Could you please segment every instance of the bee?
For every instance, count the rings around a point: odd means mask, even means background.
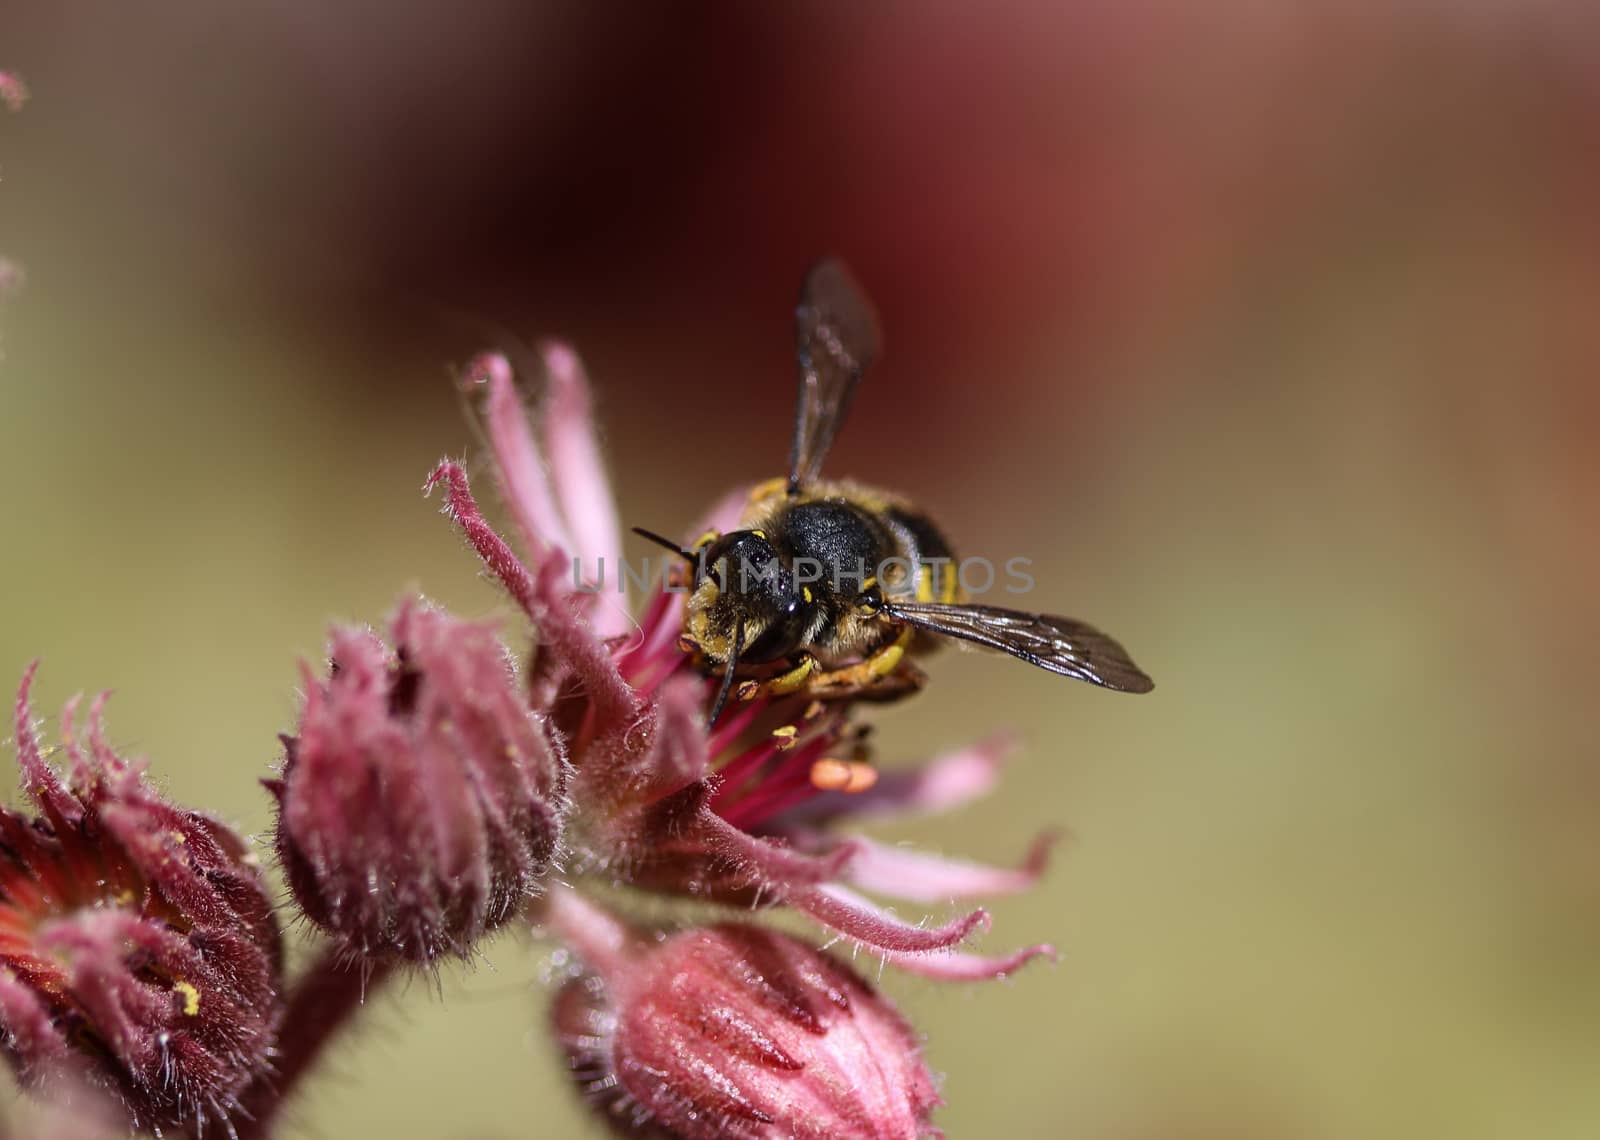
[[[861,376],[880,351],[880,333],[874,311],[848,270],[837,260],[823,260],[809,269],[796,310],[796,353],[799,371],[798,403],[787,475],[756,486],[735,531],[703,534],[690,550],[640,527],[636,533],[684,556],[694,566],[681,645],[723,680],[710,716],[714,722],[739,676],[739,696],[746,700],[765,692],[892,699],[920,688],[925,676],[912,660],[951,638],[995,649],[1057,674],[1123,692],[1147,693],[1154,685],[1116,641],[1079,620],[970,603],[961,587],[952,546],[929,517],[905,498],[853,482],[824,480],[820,468],[845,419]]]

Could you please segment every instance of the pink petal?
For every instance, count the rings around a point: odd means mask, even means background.
[[[1014,868],[996,867],[893,846],[870,840],[860,840],[862,852],[846,869],[845,878],[854,886],[898,899],[926,903],[1017,893],[1030,888],[1043,872],[1056,836],[1048,833],[1036,839],[1022,865]]]
[[[571,552],[574,546],[555,501],[543,458],[529,426],[528,413],[515,386],[511,365],[503,355],[491,352],[480,357],[468,368],[468,375],[487,384],[484,413],[502,496],[511,512],[531,557],[537,561],[550,548]]]
[[[83,807],[70,795],[60,779],[45,761],[31,715],[30,692],[39,664],[36,659],[25,670],[15,705],[14,724],[17,752],[25,789],[45,811],[59,822],[76,824],[83,817]]]
[[[813,854],[796,849],[780,841],[755,837],[728,823],[709,808],[710,787],[702,782],[609,821],[591,846],[601,865],[625,867],[624,878],[634,885],[712,899],[781,902],[819,885],[836,881],[858,849],[853,842],[842,842],[830,850]]]
[[[576,774],[575,795],[579,801],[596,809],[628,803],[645,803],[669,796],[704,779],[709,765],[701,709],[700,686],[690,678],[675,678],[663,686],[656,705],[654,735],[647,748],[603,747],[606,742],[592,743],[585,749],[586,757]]]
[[[130,796],[140,799],[151,799],[145,792],[143,777],[147,764],[143,759],[126,760],[114,752],[105,738],[104,727],[104,711],[111,695],[109,691],[100,691],[91,702],[88,721],[90,747],[96,779],[107,787],[113,796]],[[68,706],[69,710],[75,708],[77,702],[75,698]],[[65,713],[62,720],[64,727],[70,718]]]
[[[929,928],[909,924],[846,888],[831,883],[788,897],[788,903],[828,927],[852,939],[881,951],[916,953],[945,949],[961,942],[980,927],[987,928],[991,922],[986,910],[976,910],[941,927]]]
[[[584,684],[598,719],[605,724],[631,724],[642,712],[634,691],[625,683],[605,645],[567,603],[554,584],[561,577],[560,555],[551,555],[537,579],[483,517],[471,493],[466,473],[457,463],[446,461],[437,467],[424,485],[425,493],[441,482],[447,486],[446,513],[458,524],[482,560],[538,628],[541,646],[565,669],[570,669]]]
[[[1028,947],[1005,956],[987,957],[952,950],[918,953],[882,952],[885,962],[912,973],[943,981],[984,981],[1006,977],[1030,961],[1044,956],[1054,963],[1057,957],[1056,949],[1046,943]]]
[[[842,841],[833,850],[817,855],[807,854],[769,839],[757,838],[730,824],[710,810],[705,810],[700,815],[698,841],[708,849],[737,867],[755,884],[778,891],[785,897],[798,890],[805,890],[838,878],[859,850],[856,840]]]
[[[0,302],[7,301],[13,298],[21,289],[25,280],[25,273],[21,265],[10,259],[0,255]]]
[[[585,582],[605,581],[591,616],[601,637],[625,634],[632,626],[621,567],[622,543],[614,499],[597,440],[587,379],[576,353],[564,344],[550,343],[542,347],[550,386],[542,415],[543,433],[560,510],[572,542],[566,547],[570,556],[581,560],[575,575]]]
[[[480,558],[529,617],[546,608],[550,599],[539,596],[539,585],[532,573],[484,518],[471,493],[467,475],[460,465],[452,461],[444,461],[437,466],[423,485],[424,494],[429,494],[441,481],[448,487],[444,511],[460,527]]]
[[[0,71],[0,104],[13,112],[21,109],[29,98],[28,88],[20,76],[11,71]]]
[[[68,1059],[71,1051],[56,1025],[50,1010],[40,999],[36,988],[22,981],[8,968],[0,967],[0,1022],[6,1026],[8,1051],[25,1066],[21,1075],[26,1081],[42,1077],[45,1070]]]
[[[997,783],[1001,767],[1017,742],[1013,733],[998,733],[968,747],[918,765],[882,770],[875,786],[858,794],[824,793],[768,822],[771,829],[779,831],[797,830],[845,816],[855,819],[931,814],[950,811],[989,793]]]
[[[644,617],[640,623],[641,639],[619,654],[619,658],[631,666],[634,661],[651,662],[664,658],[666,669],[676,664],[676,657],[666,657],[667,651],[682,633],[682,616],[686,595],[681,592],[670,592],[662,590],[649,603]],[[647,678],[639,678],[640,688],[648,688]]]

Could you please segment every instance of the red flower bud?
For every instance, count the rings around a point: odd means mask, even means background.
[[[395,652],[366,630],[339,630],[332,637],[332,674],[324,685],[307,676],[307,695],[298,737],[285,738],[287,757],[281,780],[268,784],[280,800],[277,847],[294,894],[309,918],[365,954],[395,954],[423,965],[446,953],[466,956],[481,937],[506,921],[538,888],[559,841],[563,765],[539,717],[527,710],[507,653],[488,626],[461,621],[415,601],[403,603],[392,621]]]
[[[574,940],[592,971],[570,981],[556,999],[555,1032],[596,1108],[623,1134],[681,1137],[685,1140],[795,1137],[822,1140],[911,1140],[936,1133],[927,1120],[939,1097],[912,1030],[891,1005],[842,962],[789,936],[750,925],[726,924],[683,931],[654,944],[629,936],[597,952],[583,935]],[[568,898],[559,905],[582,908],[584,924],[594,922],[589,906]]]
[[[226,1122],[247,1082],[267,1067],[280,1012],[281,946],[268,895],[245,843],[215,820],[165,803],[144,781],[142,765],[122,760],[105,744],[100,727],[101,698],[91,708],[87,753],[73,737],[73,703],[63,716],[63,736],[72,771],[66,783],[45,763],[29,713],[30,668],[15,708],[17,745],[26,790],[40,811],[34,819],[0,807],[0,1020],[7,1050],[25,1084],[35,1085],[68,1070],[120,1100],[136,1127],[192,1126],[197,1133],[208,1122]]]

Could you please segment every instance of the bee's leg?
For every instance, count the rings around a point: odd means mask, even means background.
[[[863,684],[849,679],[836,682],[830,681],[807,687],[807,693],[824,700],[844,697],[885,702],[897,700],[921,690],[926,681],[926,674],[912,662],[904,659],[895,669],[886,674],[872,678]]]
[[[925,677],[919,669],[904,657],[915,631],[906,625],[893,640],[880,647],[860,662],[839,669],[814,673],[805,683],[805,692],[820,697],[839,697],[853,695],[874,698],[885,698],[902,695],[920,688]]]
[[[784,673],[762,680],[747,680],[738,686],[737,693],[740,700],[752,700],[761,694],[780,695],[794,693],[807,686],[807,681],[818,667],[816,659],[809,654],[802,654],[795,665]]]
[[[822,670],[812,655],[802,655],[796,665],[783,673],[764,680],[747,680],[737,687],[740,700],[752,700],[762,695],[782,695],[801,692],[813,697],[830,699],[859,696],[865,699],[890,700],[919,690],[927,678],[921,669],[904,657],[915,633],[913,627],[905,626],[895,638],[874,651],[862,661],[833,670]]]

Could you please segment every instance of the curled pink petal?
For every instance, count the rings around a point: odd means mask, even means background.
[[[445,512],[460,527],[479,556],[523,610],[531,616],[544,608],[546,600],[538,596],[538,584],[534,576],[486,520],[472,495],[465,470],[454,461],[443,461],[432,472],[422,488],[427,495],[441,482],[447,485]]]
[[[17,752],[25,790],[37,800],[48,817],[57,822],[75,824],[82,818],[84,810],[79,802],[70,795],[60,779],[45,761],[31,713],[30,698],[31,688],[40,664],[36,659],[25,669],[14,709],[14,727]]]
[[[618,837],[605,842],[627,862],[626,877],[635,886],[662,886],[687,895],[731,901],[784,901],[820,885],[835,882],[858,850],[855,841],[845,841],[828,851],[812,855],[776,840],[754,837],[706,808],[708,789],[697,784],[616,822]]]
[[[786,894],[796,889],[829,882],[836,879],[856,856],[860,847],[856,840],[842,841],[831,851],[818,855],[806,854],[771,840],[754,837],[710,812],[703,816],[709,844],[747,875],[752,883]]]
[[[1048,833],[1035,840],[1022,864],[1014,868],[996,867],[880,843],[872,840],[860,840],[862,851],[847,867],[845,877],[856,887],[898,899],[927,903],[1017,893],[1030,888],[1042,874],[1057,836]]]
[[[1009,955],[989,957],[951,950],[917,953],[883,952],[882,956],[885,962],[912,973],[942,981],[985,981],[1005,978],[1033,959],[1046,958],[1055,963],[1058,957],[1055,948],[1046,943],[1024,948]]]
[[[849,938],[878,950],[905,953],[918,953],[945,949],[960,943],[980,928],[987,929],[991,921],[987,911],[978,909],[942,926],[930,928],[909,924],[844,887],[829,883],[789,897],[789,903],[822,924]]]
[[[631,727],[643,713],[636,693],[625,683],[605,645],[552,588],[551,580],[561,573],[556,557],[546,563],[551,572],[535,577],[483,517],[471,493],[466,473],[458,464],[447,461],[438,466],[424,485],[425,493],[441,482],[447,486],[446,513],[460,526],[474,550],[538,628],[542,648],[583,682],[598,719]]]

